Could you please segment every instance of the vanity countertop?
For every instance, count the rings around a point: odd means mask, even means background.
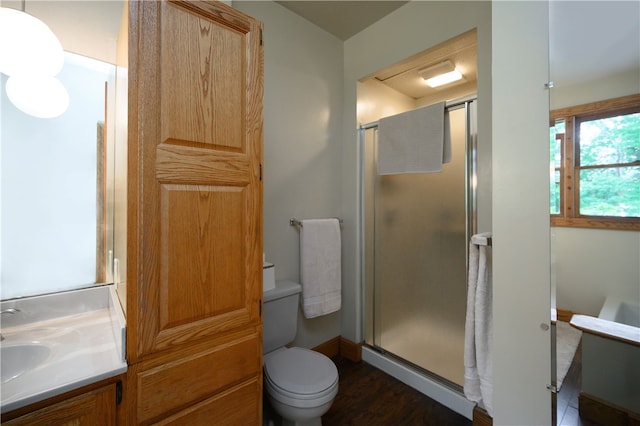
[[[4,413],[98,381],[124,373],[128,369],[124,354],[125,340],[125,327],[124,318],[112,285],[71,292],[2,302],[2,310],[16,310],[16,312],[3,315],[2,340],[0,344],[2,368],[1,409]]]

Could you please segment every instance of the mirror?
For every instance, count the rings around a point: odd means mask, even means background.
[[[97,283],[111,282],[112,276],[109,258],[113,251],[110,219],[113,215],[107,211],[107,206],[113,206],[106,189],[114,187],[107,182],[107,163],[113,156],[108,150],[105,125],[107,121],[105,107],[107,81],[113,81],[115,67],[100,61],[66,52],[64,66],[58,77],[69,93],[69,107],[60,117],[48,119],[34,117],[18,109],[7,97],[6,90],[2,90],[1,111],[2,121],[1,172],[2,188],[0,193],[2,225],[1,242],[2,300],[81,287]],[[3,74],[0,82],[5,86],[8,77]]]
[[[0,202],[0,296],[2,300],[73,289],[113,282],[114,255],[115,155],[114,142],[116,115],[116,44],[124,2],[107,2],[5,1],[2,6],[22,10],[46,23],[59,39],[65,51],[63,69],[57,76],[69,93],[69,107],[61,116],[49,119],[37,118],[24,113],[8,99],[5,87],[8,76],[0,74],[1,89]]]
[[[550,107],[552,111],[639,94],[638,77],[640,72],[640,6],[637,2],[583,1],[571,2],[551,1],[549,5],[550,17],[550,78],[554,85],[550,92]],[[552,307],[557,308],[556,343],[558,347],[551,357],[559,364],[557,373],[561,376],[560,363],[569,369],[557,396],[556,424],[561,424],[569,418],[577,418],[578,396],[583,387],[580,381],[584,374],[582,360],[584,345],[576,347],[578,355],[573,359],[573,352],[563,353],[566,334],[562,335],[562,327],[566,327],[573,313],[598,317],[607,298],[616,298],[640,304],[640,271],[637,266],[640,261],[640,234],[638,226],[625,229],[607,229],[585,226],[564,226],[551,222],[551,258]],[[565,129],[556,125],[555,132],[563,136]],[[551,157],[552,187],[554,182],[554,165]],[[569,333],[576,332],[576,328],[568,326]],[[551,136],[553,158],[553,141],[561,139]],[[579,334],[577,340],[573,343],[578,346],[581,338]],[[558,141],[558,156],[562,147]],[[549,203],[559,211],[559,206]]]

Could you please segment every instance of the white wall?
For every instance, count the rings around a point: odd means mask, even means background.
[[[589,315],[597,316],[607,296],[613,296],[625,300],[640,300],[640,232],[611,230],[555,227],[552,231],[556,261],[555,270],[557,307]]]
[[[267,260],[275,264],[276,279],[287,279],[300,282],[299,259],[299,231],[289,224],[289,217],[303,218],[340,217],[341,160],[342,97],[343,42],[278,4],[268,1],[235,1],[233,6],[264,23],[264,218],[264,249]],[[313,347],[341,334],[341,312],[309,320],[300,317],[295,345]],[[353,225],[346,223],[344,230]]]
[[[123,9],[127,1],[119,0],[65,1],[47,0],[29,0],[25,2],[10,0],[2,0],[20,11],[24,7],[26,12],[44,21],[57,36],[65,50],[110,63],[116,63],[116,41]]]
[[[556,85],[551,91],[550,101],[552,110],[572,106],[604,100],[633,94],[640,93],[640,63],[637,68],[629,71],[569,86]],[[640,24],[638,24],[638,37],[640,37]],[[553,73],[553,69],[549,72]]]
[[[548,81],[548,2],[494,2],[492,6],[493,138],[493,284],[494,298],[493,308],[494,340],[493,344],[494,388],[494,425],[542,425],[551,423],[551,393],[545,388],[550,382],[550,270],[548,196],[548,147],[538,142],[548,138],[548,93],[543,85]]]
[[[357,90],[357,118],[358,124],[365,124],[376,121],[383,117],[386,117],[417,108],[415,99],[409,97],[400,93],[393,89],[374,79],[370,79],[364,82],[358,83]]]

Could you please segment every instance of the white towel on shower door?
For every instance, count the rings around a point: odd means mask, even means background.
[[[334,312],[341,308],[341,241],[339,219],[310,219],[301,221],[302,225],[300,229],[300,247],[302,294],[301,300],[304,316],[308,319]]]
[[[445,132],[445,102],[440,102],[429,106],[380,119],[378,130],[378,175],[413,173],[434,173],[442,171],[442,164],[450,161],[451,155],[450,151],[449,132]]]
[[[464,358],[465,373],[464,388],[465,396],[472,401],[482,403],[489,415],[493,416],[492,396],[493,392],[492,381],[493,375],[491,350],[493,337],[492,314],[492,290],[491,247],[483,245],[479,246],[471,242],[469,248],[469,268],[467,306],[465,327]],[[489,234],[480,234],[485,237]]]

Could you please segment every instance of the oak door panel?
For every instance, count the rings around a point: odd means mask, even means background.
[[[194,352],[173,361],[147,368],[136,374],[137,402],[137,422],[147,423],[172,412],[184,409],[240,382],[251,378],[260,381],[261,373],[261,335],[255,333],[222,345],[213,346],[207,350]]]
[[[160,54],[162,72],[160,86],[162,101],[162,116],[172,118],[162,122],[162,140],[167,141],[176,140],[208,144],[240,151],[243,147],[243,104],[237,101],[243,98],[245,83],[243,70],[245,63],[244,34],[229,27],[223,23],[219,24],[209,18],[190,13],[176,13],[169,4],[161,16],[164,29],[161,33]]]
[[[131,363],[157,351],[169,349],[241,327],[258,327],[260,323],[262,240],[262,69],[261,24],[238,11],[218,2],[158,1],[130,1],[129,192],[128,225],[128,358]]]
[[[180,425],[207,426],[211,425],[222,426],[253,425],[261,425],[262,404],[260,379],[257,377],[190,407],[153,425]]]
[[[184,185],[161,185],[161,246],[160,259],[162,270],[160,276],[160,329],[164,330],[189,322],[234,311],[244,314],[245,302],[245,269],[243,263],[246,257],[242,241],[235,238],[246,228],[244,210],[245,188]]]

